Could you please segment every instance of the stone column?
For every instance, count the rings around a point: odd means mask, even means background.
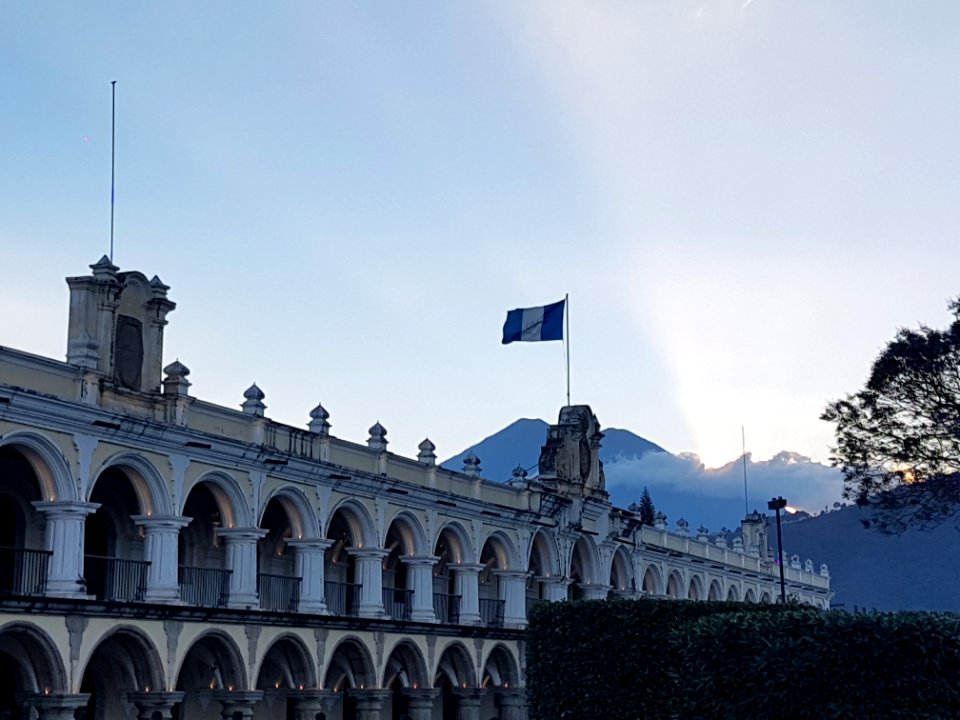
[[[387,690],[371,689],[351,689],[347,692],[356,701],[357,720],[380,720],[383,708],[385,704],[389,699],[391,695],[391,691]]]
[[[355,577],[361,585],[358,612],[358,616],[376,618],[383,617],[385,613],[383,604],[382,561],[390,552],[381,548],[349,548],[348,552],[355,560]]]
[[[495,696],[494,700],[499,712],[500,720],[525,720],[526,716],[526,698],[524,690],[511,688],[500,688],[495,690]]]
[[[294,720],[316,720],[318,713],[323,713],[328,717],[332,717],[334,710],[342,699],[342,694],[324,690],[305,690],[297,692],[291,692],[290,696],[293,700]]]
[[[460,595],[460,611],[459,620],[460,624],[477,625],[481,622],[479,610],[479,574],[485,567],[480,564],[453,564],[448,567],[455,574],[455,593]]]
[[[333,544],[333,540],[316,538],[306,539],[287,540],[286,544],[295,550],[296,576],[301,577],[301,591],[299,612],[318,614],[328,614],[328,609],[325,601],[324,566],[325,551]]]
[[[403,693],[408,699],[408,713],[412,720],[432,720],[434,709],[440,696],[440,690],[433,688],[404,688]]]
[[[606,599],[611,588],[611,585],[589,584],[579,584],[580,590],[585,600],[595,600]]]
[[[427,622],[435,622],[436,618],[433,603],[433,568],[439,560],[437,556],[410,556],[399,558],[407,567],[407,587],[413,591],[411,612],[410,619],[414,621]]]
[[[504,600],[504,626],[509,627],[523,627],[526,623],[526,583],[528,575],[527,571],[511,570],[497,570],[493,572],[499,578],[500,599]]]
[[[214,692],[213,696],[222,706],[221,715],[222,720],[253,720],[254,714],[254,705],[263,699],[264,694],[262,690],[248,691],[231,691],[220,690]]]
[[[572,581],[566,578],[555,576],[544,576],[536,578],[543,586],[545,599],[552,602],[563,601],[568,598],[568,588]]]
[[[38,720],[75,720],[75,713],[77,709],[86,707],[91,695],[85,694],[40,694],[32,696],[29,703],[37,712]]]
[[[454,688],[453,693],[457,700],[457,720],[480,720],[480,708],[482,700],[487,690],[480,688]]]
[[[145,528],[145,559],[150,562],[148,570],[145,600],[149,602],[163,602],[167,603],[179,601],[178,558],[178,537],[180,529],[188,525],[192,518],[177,516],[162,517],[158,516],[132,516],[135,525]]]
[[[184,696],[183,692],[132,692],[127,694],[128,701],[137,707],[137,720],[155,720],[154,713],[160,712],[160,720],[171,720],[174,706],[181,702]]]
[[[86,592],[82,578],[84,553],[84,524],[87,517],[99,508],[100,504],[69,501],[39,501],[32,503],[37,510],[44,514],[46,523],[45,541],[46,549],[53,553],[49,560],[46,595],[58,597],[79,598],[85,597]]]
[[[259,604],[257,590],[257,541],[267,534],[267,530],[256,528],[228,528],[217,530],[217,536],[224,539],[226,543],[226,569],[231,570],[228,608],[256,608]]]

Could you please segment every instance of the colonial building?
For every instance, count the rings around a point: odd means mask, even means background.
[[[598,454],[603,433],[588,406],[564,407],[545,441],[536,479],[518,469],[508,485],[483,479],[477,458],[469,456],[461,473],[441,469],[429,439],[412,459],[388,451],[387,429],[375,423],[364,445],[333,437],[326,409],[314,407],[303,429],[276,423],[265,416],[264,393],[254,384],[235,410],[192,397],[187,366],[162,362],[164,326],[175,307],[160,279],[120,270],[104,257],[87,276],[69,278],[70,308],[66,362],[0,347],[0,719],[306,719],[523,720],[524,711],[523,634],[528,607],[537,602],[604,597],[722,599],[768,602],[778,593],[778,572],[767,552],[766,519],[747,518],[740,547],[641,525],[635,513],[610,506]],[[823,608],[828,604],[829,578],[797,563],[786,569],[789,594]]]

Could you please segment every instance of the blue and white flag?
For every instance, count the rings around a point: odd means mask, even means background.
[[[562,300],[555,303],[539,307],[517,309],[509,311],[503,329],[502,345],[516,341],[537,342],[542,341],[563,340],[563,324],[566,300]]]

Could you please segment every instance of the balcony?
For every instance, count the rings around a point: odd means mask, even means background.
[[[84,566],[85,581],[87,593],[95,596],[98,600],[113,601],[142,602],[145,595],[147,574],[150,563],[146,561],[131,560],[86,554]]]
[[[185,604],[200,607],[226,607],[229,595],[229,584],[231,571],[217,568],[206,568],[181,566],[179,570],[180,598]]]
[[[445,623],[455,624],[459,622],[460,595],[433,592],[433,599],[434,611],[438,622]]]
[[[301,578],[263,573],[257,575],[258,591],[261,609],[279,612],[297,612],[300,599]]]
[[[0,547],[0,594],[25,595],[43,595],[46,587],[47,568],[51,552],[47,551],[8,547]]]
[[[344,616],[356,616],[360,601],[360,592],[361,588],[359,584],[325,581],[325,594],[328,611],[333,615]]]
[[[412,602],[413,590],[389,587],[383,587],[383,602],[386,615],[395,620],[405,620],[409,619]]]
[[[495,599],[479,598],[479,610],[482,624],[493,627],[500,627],[503,625],[505,600]]]

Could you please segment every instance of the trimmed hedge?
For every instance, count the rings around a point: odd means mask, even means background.
[[[789,606],[711,602],[614,600],[538,604],[531,614],[526,647],[527,691],[531,720],[587,719],[636,720],[640,718],[731,719],[882,718],[947,718],[960,716],[960,615],[913,613],[854,615]]]

